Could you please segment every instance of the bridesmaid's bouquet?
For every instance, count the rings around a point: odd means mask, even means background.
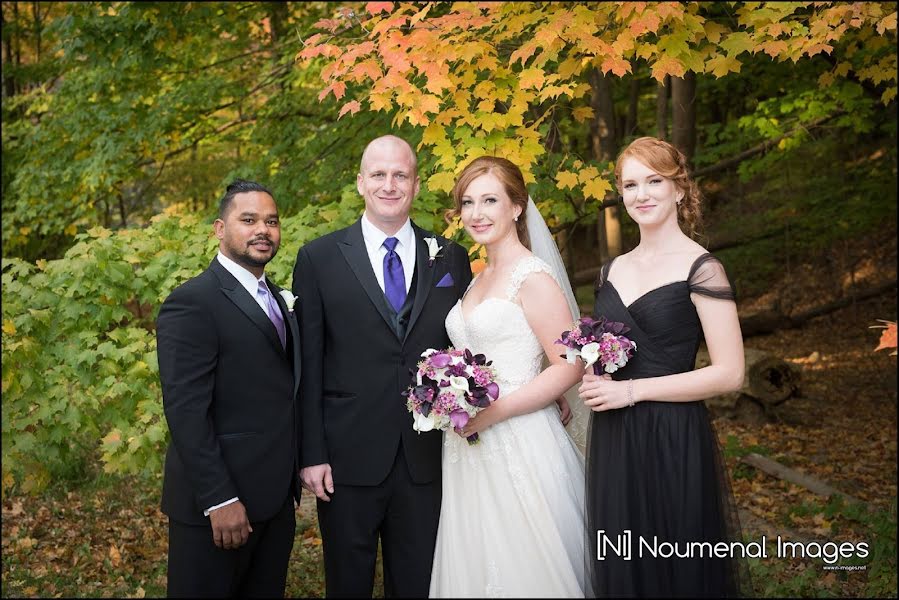
[[[573,328],[562,333],[560,339],[554,343],[566,346],[566,354],[561,356],[570,364],[575,364],[578,358],[583,360],[586,368],[593,367],[594,374],[613,373],[626,364],[636,349],[636,343],[623,335],[631,329],[623,323],[610,321],[603,317],[597,320],[585,316],[575,323]]]
[[[468,349],[458,350],[451,347],[445,350],[428,349],[421,354],[423,360],[419,363],[412,382],[403,395],[407,397],[407,408],[413,415],[413,429],[418,432],[436,430],[444,431],[463,428],[472,417],[498,397],[500,388],[495,382],[496,376],[494,370],[483,354],[472,354]],[[466,438],[469,444],[477,443],[479,434],[475,433]]]

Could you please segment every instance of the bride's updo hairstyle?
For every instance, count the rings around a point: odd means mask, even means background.
[[[626,158],[634,158],[660,175],[673,181],[677,188],[684,193],[684,197],[677,206],[677,214],[682,227],[688,235],[695,238],[701,226],[701,194],[696,182],[689,176],[687,160],[683,153],[670,143],[653,137],[642,137],[633,141],[622,151],[617,160],[615,168],[616,185],[621,189],[622,164]]]
[[[461,215],[463,194],[474,179],[486,174],[491,174],[501,182],[507,195],[513,204],[521,207],[521,213],[515,224],[519,240],[524,246],[530,250],[530,242],[527,227],[526,216],[528,204],[528,194],[521,171],[516,165],[507,159],[491,156],[485,156],[475,159],[466,166],[459,175],[451,193],[454,201],[454,208],[447,210],[445,214],[445,219],[449,224],[455,218]]]

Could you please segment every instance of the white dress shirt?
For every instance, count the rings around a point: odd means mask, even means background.
[[[259,282],[262,282],[271,294],[271,291],[266,284],[266,279],[264,274],[257,279],[252,273],[245,268],[223,254],[219,251],[217,258],[221,265],[232,274],[254,299],[257,303],[270,318],[268,304],[258,293]]]
[[[265,286],[265,274],[258,278],[246,269],[220,252],[216,256],[220,264],[230,273],[231,273],[255,300],[268,316],[268,304],[258,293],[258,287],[260,280]],[[208,517],[211,512],[217,509],[238,501],[239,497],[234,497],[224,502],[210,507],[204,511],[204,516]]]
[[[388,236],[368,220],[364,213],[361,220],[362,232],[369,258],[375,275],[381,290],[385,290],[383,267],[383,260],[388,252],[383,243],[389,237],[395,237],[399,241],[394,250],[400,258],[403,267],[406,291],[408,295],[413,277],[416,257],[416,241],[414,231],[408,218],[400,229],[393,236]]]

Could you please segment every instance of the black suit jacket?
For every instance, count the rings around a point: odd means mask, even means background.
[[[268,283],[287,325],[287,350],[282,347],[274,325],[253,297],[215,258],[207,270],[175,289],[162,305],[157,321],[157,349],[165,415],[172,435],[166,458],[161,508],[171,519],[189,524],[209,524],[202,511],[236,496],[245,506],[251,522],[263,521],[275,515],[291,491],[299,501],[297,474],[298,421],[296,408],[300,377],[300,338],[295,313],[288,311],[278,287]]]
[[[351,226],[312,241],[299,250],[292,286],[300,309],[300,327],[303,338],[302,425],[301,467],[330,462],[335,483],[350,485],[377,485],[388,476],[401,441],[413,482],[428,483],[440,476],[441,432],[416,433],[412,428],[412,417],[406,408],[406,399],[401,394],[411,382],[410,369],[415,368],[426,348],[444,348],[451,345],[444,327],[445,316],[467,288],[472,276],[466,251],[460,245],[413,226],[416,238],[415,295],[404,336],[397,335],[393,314],[373,272],[362,235],[361,220]],[[442,249],[438,258],[430,265],[425,237],[436,237]],[[449,272],[453,285],[436,287]]]

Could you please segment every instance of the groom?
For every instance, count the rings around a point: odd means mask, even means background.
[[[415,433],[402,394],[424,349],[443,348],[451,345],[443,324],[447,314],[466,289],[472,277],[467,254],[461,246],[416,227],[409,218],[412,202],[419,190],[416,155],[404,140],[390,135],[375,139],[364,150],[356,185],[365,202],[365,214],[353,225],[310,242],[298,252],[292,287],[298,298],[303,346],[301,480],[318,498],[318,514],[323,543],[327,596],[371,597],[379,538],[383,557],[386,596],[427,597],[441,502],[441,432]]]

